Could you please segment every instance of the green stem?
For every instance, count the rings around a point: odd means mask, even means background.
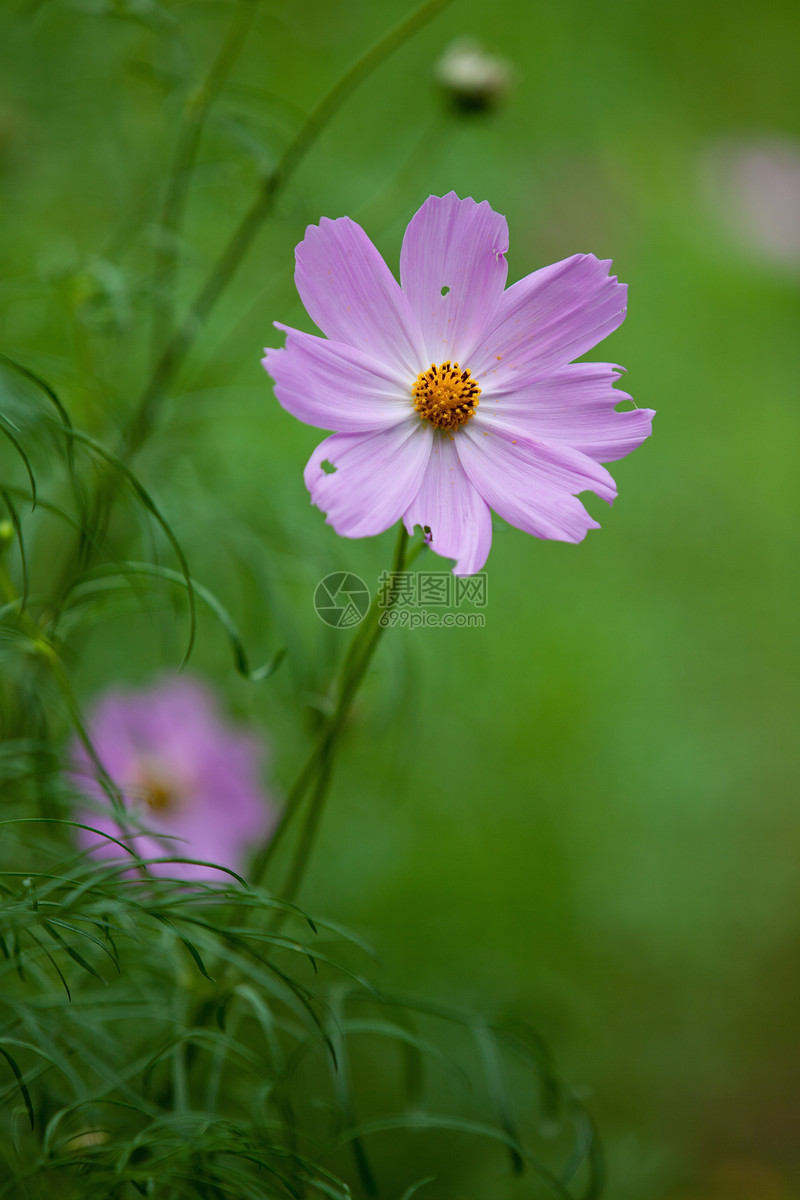
[[[253,864],[251,880],[256,886],[262,882],[273,859],[312,784],[313,792],[306,819],[281,898],[291,900],[297,892],[307,865],[329,788],[339,736],[347,720],[355,697],[380,641],[385,625],[382,618],[393,606],[393,593],[390,589],[386,606],[382,605],[379,592],[374,598],[362,625],[352,643],[342,667],[337,702],[313,750],[290,791],[280,820],[269,842]],[[411,563],[418,550],[407,556],[408,534],[401,522],[392,569],[394,573],[400,572]]]
[[[177,138],[159,223],[159,240],[154,269],[151,329],[152,354],[158,363],[157,353],[162,343],[164,330],[170,330],[174,325],[173,299],[178,266],[176,245],[182,223],[189,185],[207,115],[220,92],[243,46],[252,24],[258,0],[240,0],[221,47],[204,80],[188,97]],[[113,474],[105,467],[100,474],[92,503],[91,522],[94,528],[103,531],[107,528],[114,500]],[[78,571],[92,564],[92,546],[83,538],[75,556]],[[72,562],[67,562],[58,595],[70,585],[74,571]],[[130,451],[126,440],[123,446],[123,455]]]
[[[174,291],[178,269],[177,242],[182,224],[189,186],[207,116],[224,85],[244,45],[255,16],[257,0],[240,0],[219,51],[202,83],[191,91],[187,98],[177,138],[162,207],[158,233],[159,237],[153,282],[154,292],[151,333],[154,359],[162,344],[163,331],[171,329],[174,321]]]
[[[146,439],[169,384],[181,365],[193,341],[243,260],[265,220],[271,213],[276,198],[322,131],[350,95],[382,62],[447,4],[450,0],[427,0],[363,54],[334,85],[309,116],[272,171],[267,175],[255,200],[234,231],[184,319],[167,343],[140,398],[137,408],[125,434],[125,453],[133,456]]]

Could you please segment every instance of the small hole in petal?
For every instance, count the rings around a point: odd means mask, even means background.
[[[324,472],[329,475],[335,473],[337,468],[327,460],[322,460],[321,467]]]
[[[442,296],[446,296],[449,292],[450,290],[449,286],[446,285],[441,287],[441,294]]]

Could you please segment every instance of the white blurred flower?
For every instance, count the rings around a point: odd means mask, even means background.
[[[512,83],[513,71],[510,63],[502,58],[491,55],[474,39],[462,38],[454,41],[447,47],[434,67],[434,77],[458,109],[473,111],[482,111],[493,108],[505,97]]]

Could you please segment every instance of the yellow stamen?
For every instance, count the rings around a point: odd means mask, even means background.
[[[131,794],[154,811],[163,811],[173,808],[178,797],[177,789],[166,771],[155,761],[140,761],[137,765],[136,780],[132,782]]]
[[[149,807],[156,811],[163,810],[172,807],[174,800],[174,792],[169,786],[158,780],[153,779],[146,782],[144,792],[144,798]]]
[[[455,431],[467,422],[474,414],[479,402],[480,387],[471,377],[469,369],[461,370],[459,364],[447,361],[439,365],[432,364],[428,370],[419,374],[412,388],[415,410],[436,428]]]

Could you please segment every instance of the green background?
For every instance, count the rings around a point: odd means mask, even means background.
[[[186,547],[194,575],[230,605],[256,660],[286,643],[290,654],[275,679],[256,688],[235,677],[216,625],[204,621],[194,667],[224,688],[232,709],[262,730],[271,747],[270,787],[278,799],[291,781],[350,633],[326,630],[310,606],[315,583],[330,570],[353,570],[373,586],[392,556],[393,533],[359,543],[339,540],[308,501],[301,469],[320,435],[282,412],[259,365],[261,346],[281,344],[273,319],[311,329],[292,286],[292,252],[308,223],[345,214],[360,220],[395,270],[405,223],[428,194],[474,195],[508,216],[510,280],[580,250],[611,258],[630,291],[627,323],[591,356],[623,363],[635,401],[658,411],[652,441],[611,469],[621,492],[613,508],[587,498],[602,527],[579,546],[540,542],[498,522],[490,559],[485,629],[396,630],[388,635],[351,723],[303,903],[364,933],[382,952],[382,979],[534,1024],[598,1122],[606,1147],[612,1200],[783,1200],[800,1195],[798,1003],[800,999],[797,608],[800,266],[763,257],[725,218],[729,189],[706,187],[708,157],[722,140],[800,135],[799,8],[790,2],[655,5],[649,0],[454,1],[349,98],[306,157],[192,353],[137,468]],[[4,348],[57,384],[83,427],[107,440],[142,386],[149,340],[146,312],[158,204],[183,103],[217,49],[231,4],[50,3],[4,6],[0,157],[4,239],[0,280]],[[181,241],[180,297],[187,302],[301,117],[358,55],[410,8],[389,0],[267,0],[204,134]],[[186,618],[168,613],[103,621],[85,635],[73,671],[86,700],[118,679],[141,680],[179,659]],[[431,78],[436,59],[455,36],[472,35],[513,64],[514,88],[495,113],[464,117],[448,111]],[[41,526],[35,567],[44,577],[59,549],[57,532]],[[533,1195],[510,1181],[496,1195]]]

